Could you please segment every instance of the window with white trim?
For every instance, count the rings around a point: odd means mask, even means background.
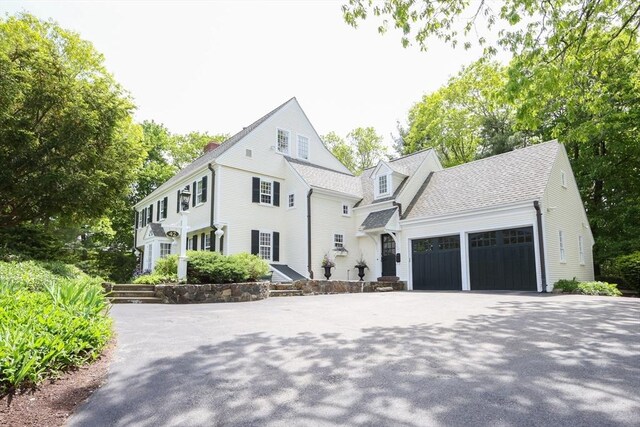
[[[344,235],[342,234],[335,233],[334,236],[334,249],[343,249],[344,247]]]
[[[168,197],[164,197],[159,203],[160,210],[159,219],[161,221],[167,218],[168,204]]]
[[[298,135],[298,157],[302,159],[308,160],[309,156],[309,140],[306,136]]]
[[[277,151],[281,153],[288,154],[289,154],[289,131],[278,129],[277,132]]]
[[[382,196],[390,194],[389,193],[389,176],[387,175],[380,175],[379,177],[378,175],[377,195],[378,197]]]
[[[559,230],[558,234],[559,240],[559,248],[560,262],[566,262],[565,243],[564,238],[564,234],[562,230]]]
[[[197,182],[196,189],[196,204],[199,204],[204,202],[203,180],[201,178],[201,180]]]
[[[350,216],[350,207],[348,204],[344,203],[342,205],[342,215],[345,216]]]
[[[288,193],[288,208],[294,208],[295,206],[295,195],[294,193],[290,193],[289,195]]]
[[[579,259],[580,264],[583,265],[585,264],[584,242],[583,236],[579,234],[578,239]]]
[[[211,238],[210,234],[205,234],[204,239],[204,244],[203,242],[204,248],[204,250],[209,251],[210,249],[211,242]]]
[[[268,204],[272,204],[272,182],[268,181],[262,181],[261,179],[260,184],[260,203]]]
[[[144,266],[144,270],[147,271],[151,271],[152,267],[153,248],[153,244],[148,244],[147,243],[146,248],[144,255],[144,261],[145,259]]]
[[[266,232],[259,232],[259,256],[263,259],[267,260],[271,260],[272,254],[272,233]]]
[[[562,187],[567,188],[566,175],[565,171],[561,170],[561,177],[560,175],[561,185]]]
[[[160,257],[163,258],[164,258],[170,255],[171,253],[171,248],[172,244],[170,243],[160,243]]]

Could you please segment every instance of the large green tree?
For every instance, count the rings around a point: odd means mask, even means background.
[[[0,227],[12,227],[27,223],[59,223],[80,224],[99,218],[127,192],[144,155],[139,129],[132,121],[133,104],[129,96],[115,81],[103,66],[103,58],[90,43],[52,22],[43,22],[30,15],[22,14],[0,20],[0,165],[0,200]]]
[[[322,137],[323,141],[336,157],[355,174],[360,174],[363,170],[376,165],[379,160],[388,158],[388,151],[383,141],[382,136],[378,135],[373,127],[359,127],[349,132],[346,139],[342,138],[333,131]]]

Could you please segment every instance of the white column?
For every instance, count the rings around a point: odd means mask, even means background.
[[[186,280],[187,276],[187,257],[186,252],[187,230],[187,212],[183,211],[181,213],[181,220],[180,224],[181,228],[180,235],[180,249],[178,263],[178,280],[181,281]]]
[[[462,290],[470,291],[470,283],[468,247],[468,240],[466,232],[462,231],[460,234],[460,246],[461,264],[461,268]]]

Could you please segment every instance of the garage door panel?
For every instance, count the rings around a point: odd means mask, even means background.
[[[528,290],[533,291],[537,290],[535,264],[535,256],[532,227],[525,227],[521,228],[500,230],[488,232],[469,234],[469,254],[471,290]]]
[[[433,238],[412,240],[412,267],[413,289],[418,290],[460,290],[462,286],[461,281],[461,270],[460,243],[458,235]]]

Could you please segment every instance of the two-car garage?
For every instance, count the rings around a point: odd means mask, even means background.
[[[462,260],[468,258],[470,290],[512,290],[537,291],[533,227],[521,227],[466,234],[468,257],[462,257],[461,250],[464,250],[459,234],[411,240],[412,264],[412,281],[414,290],[462,290]]]

